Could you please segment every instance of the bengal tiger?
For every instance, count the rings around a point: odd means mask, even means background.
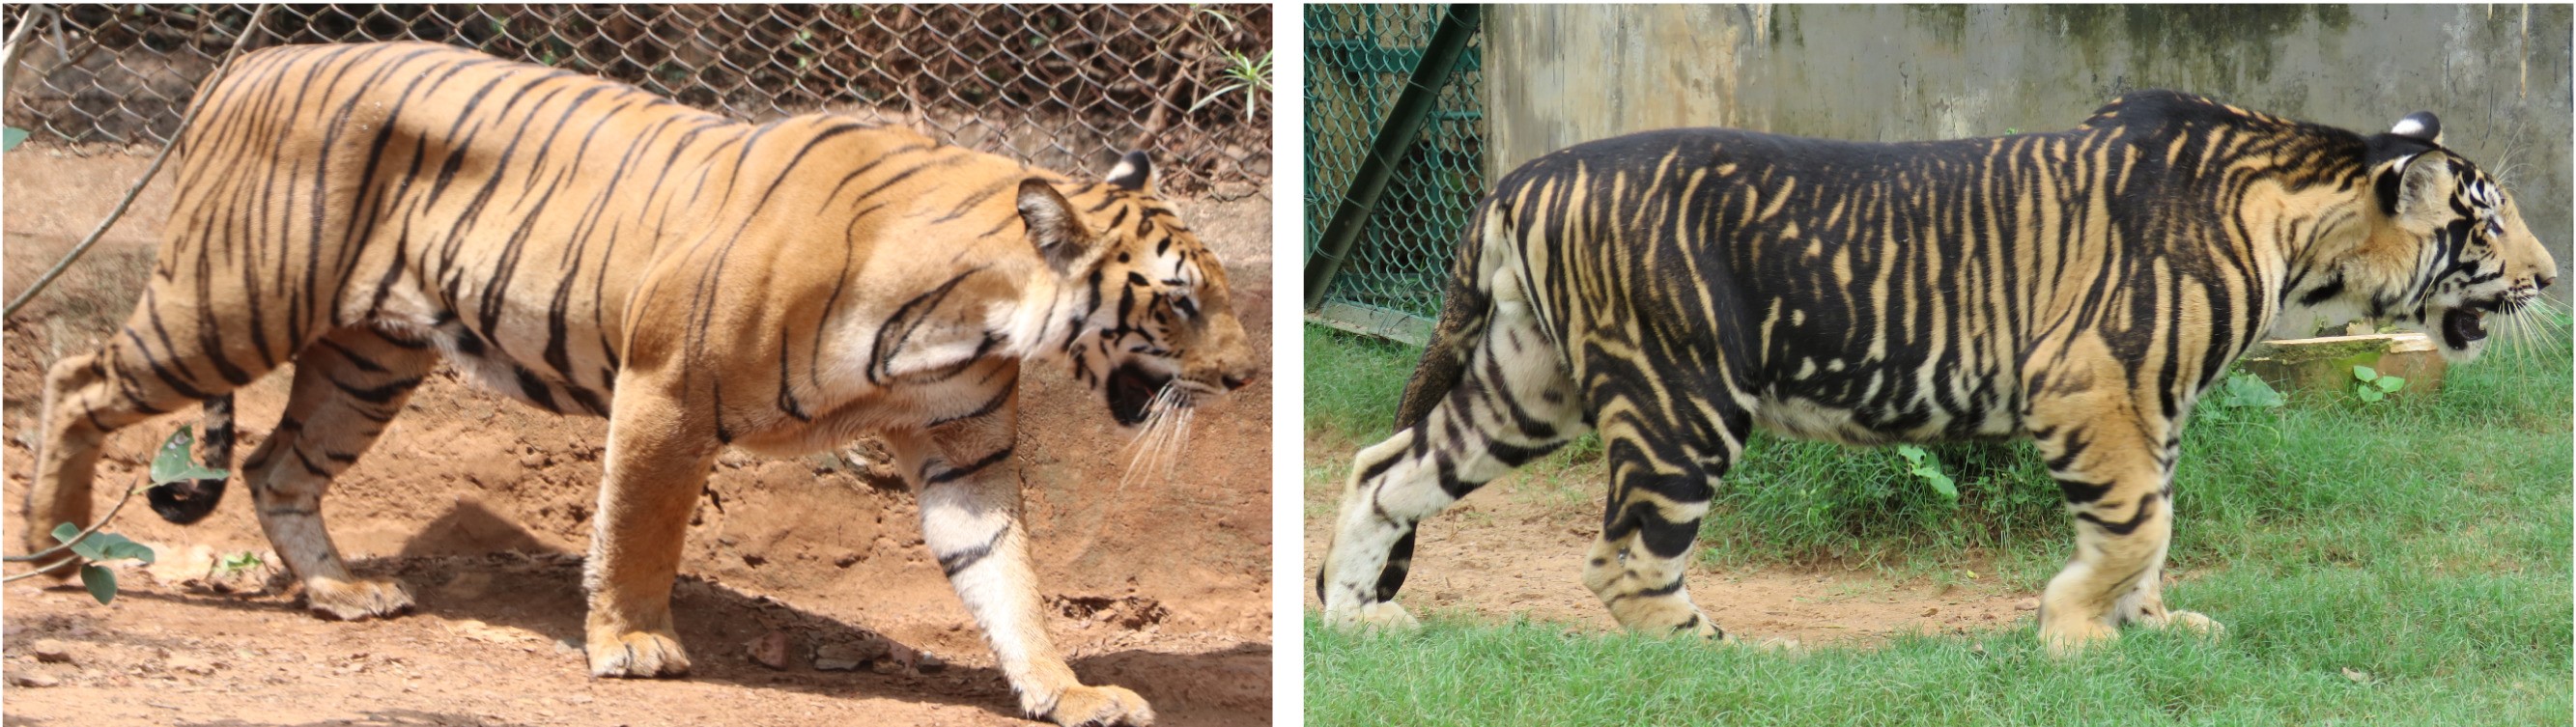
[[[1024,711],[1063,724],[1151,723],[1151,706],[1130,689],[1080,684],[1043,628],[1013,455],[1021,367],[1061,361],[1124,426],[1225,394],[1257,375],[1223,267],[1156,192],[1150,160],[1132,152],[1101,181],[1078,181],[902,130],[819,113],[752,126],[613,82],[429,43],[276,47],[246,54],[203,93],[201,116],[176,140],[175,206],[146,289],[128,323],[95,353],[59,360],[47,375],[43,442],[28,505],[29,546],[45,545],[55,523],[86,523],[102,436],[146,418],[205,401],[211,430],[229,431],[229,392],[290,361],[295,375],[282,422],[243,463],[260,523],[316,613],[346,619],[391,616],[413,604],[401,583],[351,575],[325,529],[317,504],[333,477],[353,465],[442,358],[481,386],[549,411],[608,418],[604,473],[585,572],[588,669],[600,677],[663,677],[688,671],[669,604],[686,528],[713,460],[727,445],[765,453],[816,452],[868,432],[881,436],[917,490],[925,543],[986,636]],[[176,521],[200,518],[222,493],[218,480],[161,487],[154,504]]]
[[[1729,639],[1689,598],[1686,560],[1719,479],[1742,454],[1751,429],[1853,445],[2030,437],[2075,519],[2076,552],[2042,595],[2037,630],[2053,654],[2117,638],[2121,624],[2220,631],[2206,615],[2168,608],[2160,592],[2181,430],[2197,399],[2266,330],[2304,336],[2316,319],[2364,315],[2432,332],[2448,358],[2470,360],[2482,350],[2488,316],[2528,312],[2557,269],[2496,181],[2443,144],[2437,117],[2419,112],[2374,136],[2271,116],[2181,93],[2153,90],[2121,96],[2069,131],[1922,143],[1852,143],[1718,129],[1659,130],[1576,145],[1513,170],[1475,210],[1455,256],[1439,321],[1400,402],[1395,435],[1356,454],[1317,584],[1327,624],[1366,629],[1414,624],[1394,599],[1409,570],[1417,524],[1487,482],[1591,429],[1599,432],[1612,484],[1582,579],[1626,629]]]

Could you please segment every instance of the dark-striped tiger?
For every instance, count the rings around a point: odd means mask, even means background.
[[[2304,335],[2314,319],[2364,315],[2433,332],[2448,357],[2466,360],[2482,350],[2487,316],[2528,311],[2556,268],[2496,181],[2443,145],[2434,115],[2417,112],[2375,136],[2283,119],[2183,94],[2151,90],[2118,98],[2071,131],[1924,143],[1850,143],[1717,129],[1655,131],[1572,146],[1519,167],[1479,206],[1457,252],[1439,325],[1400,403],[1397,434],[1358,453],[1317,584],[1328,623],[1408,626],[1413,620],[1393,599],[1407,574],[1417,522],[1491,480],[1589,430],[1599,430],[1612,482],[1601,533],[1587,559],[1584,581],[1628,629],[1726,637],[1688,598],[1684,565],[1718,479],[1740,455],[1752,428],[1850,444],[2032,437],[2076,520],[2076,553],[2042,596],[2039,631],[2055,652],[2114,637],[2122,623],[2218,630],[2206,616],[2167,608],[2160,594],[2181,429],[2197,398],[2257,338],[2277,325]]]
[[[1129,689],[1081,685],[1047,637],[1027,551],[1013,447],[1021,365],[1062,361],[1128,426],[1243,385],[1256,373],[1222,267],[1155,192],[1147,158],[1132,153],[1102,181],[1077,181],[915,134],[824,114],[741,124],[605,80],[426,43],[280,47],[243,55],[204,95],[202,113],[176,142],[175,206],[147,289],[128,323],[96,353],[58,361],[47,378],[45,436],[29,501],[30,546],[58,523],[89,520],[93,467],[106,432],[201,401],[217,434],[229,429],[228,393],[291,361],[296,375],[282,423],[243,464],[261,524],[316,612],[347,619],[391,615],[412,604],[400,583],[351,575],[325,531],[317,503],[331,479],[356,461],[442,357],[480,384],[549,411],[608,417],[605,474],[587,566],[587,653],[592,674],[643,677],[684,673],[690,664],[674,633],[669,597],[689,520],[714,457],[728,445],[770,453],[811,452],[875,432],[918,488],[925,541],[991,643],[1025,711],[1063,723],[1150,723],[1151,707]],[[160,488],[153,504],[174,521],[201,518],[222,494],[216,481]]]

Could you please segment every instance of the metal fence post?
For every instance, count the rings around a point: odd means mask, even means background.
[[[1482,7],[1468,3],[1449,6],[1403,90],[1355,173],[1350,188],[1322,232],[1317,250],[1305,268],[1305,308],[1311,312],[1323,304],[1328,290],[1403,157],[1434,108],[1440,90],[1474,34]]]

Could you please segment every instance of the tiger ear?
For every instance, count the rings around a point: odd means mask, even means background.
[[[1142,150],[1129,152],[1122,157],[1119,163],[1110,170],[1105,181],[1109,184],[1130,191],[1140,191],[1152,195],[1156,189],[1157,172],[1147,154]]]
[[[1036,178],[1027,178],[1020,183],[1016,200],[1017,209],[1027,228],[1030,242],[1045,261],[1059,273],[1067,273],[1093,246],[1094,239],[1068,201],[1048,183]]]
[[[2449,195],[2458,178],[2452,164],[2440,152],[2428,152],[2399,158],[2383,176],[2379,185],[2381,201],[2385,212],[2400,220],[2437,226],[2447,223],[2450,216]]]
[[[2428,111],[2418,111],[2403,117],[2390,129],[2389,134],[2410,138],[2440,146],[2443,138],[2440,122],[2434,114]]]

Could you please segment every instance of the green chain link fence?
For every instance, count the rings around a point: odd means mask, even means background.
[[[1329,326],[1418,343],[1437,312],[1455,241],[1474,204],[1486,192],[1480,31],[1474,32],[1450,66],[1408,149],[1390,164],[1367,165],[1363,163],[1429,49],[1450,5],[1312,4],[1305,7],[1307,72],[1305,228],[1307,265],[1313,266],[1330,253],[1320,247],[1328,226],[1369,166],[1390,175],[1366,221],[1326,283],[1320,305],[1310,305],[1309,318]],[[1462,13],[1472,31],[1475,14],[1470,7]]]

